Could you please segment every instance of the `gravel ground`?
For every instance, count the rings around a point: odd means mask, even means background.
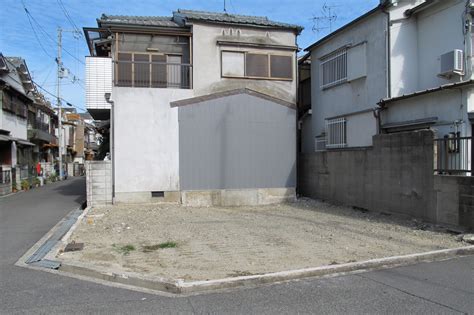
[[[406,220],[393,216],[356,210],[304,198],[295,203],[269,206],[249,207],[206,207],[198,208],[175,205],[149,205],[133,206],[125,205],[91,209],[72,235],[71,240],[85,245],[82,251],[63,253],[59,255],[61,260],[84,262],[119,271],[137,272],[167,278],[190,280],[203,280],[256,274],[342,263],[463,246],[468,244],[457,242],[454,236],[432,226],[415,220]]]

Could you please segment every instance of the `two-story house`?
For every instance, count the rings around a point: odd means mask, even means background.
[[[378,101],[388,96],[388,67],[387,58],[388,36],[388,18],[381,5],[319,40],[306,49],[311,55],[311,78],[312,128],[313,150],[317,151],[331,149],[350,147],[360,147],[372,145],[372,136],[377,133],[377,121],[373,113]],[[306,131],[302,138],[310,138]]]
[[[474,86],[472,66],[472,49],[474,2],[465,0],[427,1],[385,1],[386,8],[390,21],[390,95],[379,102],[380,124],[382,132],[390,132],[405,131],[429,128],[434,131],[436,137],[445,140],[435,141],[437,158],[435,168],[440,173],[459,173],[464,174],[467,169],[472,171],[471,160],[471,139],[467,138],[472,136],[472,122],[474,118]]]
[[[34,144],[28,141],[27,132],[27,126],[28,106],[33,105],[35,88],[32,82],[28,69],[24,60],[17,57],[5,57],[0,53],[0,144],[0,158],[2,193],[9,193],[11,190],[12,183],[16,183],[18,189],[21,179],[29,179],[31,157]]]
[[[311,53],[312,101],[312,136],[315,140],[314,147],[315,151],[372,145],[372,136],[376,134],[425,129],[433,129],[437,138],[471,136],[471,124],[474,108],[472,102],[472,15],[474,6],[471,1],[457,0],[408,0],[404,1],[382,0],[379,6],[318,41],[306,49]],[[462,144],[459,139],[449,151],[458,155],[454,157],[466,168],[470,160],[466,143]],[[438,153],[445,149],[439,148]]]
[[[58,153],[58,139],[55,133],[57,125],[57,117],[49,101],[46,100],[42,94],[37,92],[35,95],[35,101],[32,106],[29,106],[28,119],[28,137],[29,141],[35,144],[32,157],[35,163],[39,162],[52,163],[57,159]]]
[[[302,29],[298,26],[272,21],[265,17],[247,16],[224,13],[178,10],[170,17],[151,17],[102,15],[98,20],[98,28],[84,28],[91,55],[86,61],[87,109],[95,119],[110,119],[112,128],[111,145],[114,202],[181,201],[186,204],[218,204],[229,205],[267,203],[295,198],[296,172],[296,93],[297,72],[296,59],[297,45],[296,38]]]

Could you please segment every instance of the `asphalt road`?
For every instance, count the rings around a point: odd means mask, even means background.
[[[328,278],[307,280],[247,289],[185,297],[167,297],[142,293],[98,284],[44,272],[18,267],[13,265],[19,258],[63,217],[83,201],[85,193],[85,182],[83,178],[76,178],[0,199],[0,314],[16,313],[55,314],[94,313],[109,314],[126,313],[130,314],[147,313],[248,313],[256,314],[295,313],[335,313],[366,314],[395,313],[399,314],[414,313],[447,314],[474,313],[474,256],[454,259],[442,262],[426,263],[401,268]]]

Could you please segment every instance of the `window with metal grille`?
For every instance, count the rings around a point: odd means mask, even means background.
[[[346,118],[337,118],[335,119],[326,120],[326,135],[327,133],[326,146],[328,148],[341,148],[347,146]]]
[[[330,87],[341,83],[347,81],[347,51],[345,48],[337,51],[321,59],[320,69],[321,71],[321,87],[322,89]]]

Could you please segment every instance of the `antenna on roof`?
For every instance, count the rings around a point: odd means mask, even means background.
[[[329,5],[325,2],[323,6],[322,7],[321,16],[313,16],[312,20],[314,24],[313,25],[312,30],[318,34],[322,31],[326,29],[329,29],[329,33],[333,32],[332,31],[333,22],[337,20],[337,15],[335,14],[333,9],[342,5]],[[321,25],[322,22],[326,22],[330,25],[325,24]]]
[[[226,8],[226,0],[224,0],[224,6],[223,10],[226,14],[227,13]]]

